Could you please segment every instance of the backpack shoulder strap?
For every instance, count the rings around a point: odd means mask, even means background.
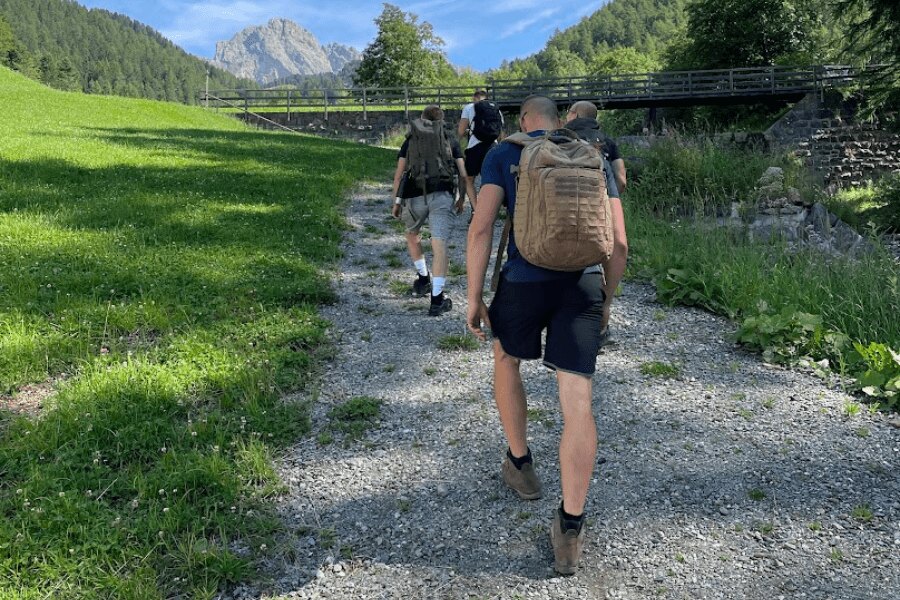
[[[541,139],[541,137],[532,137],[527,134],[522,132],[518,132],[507,137],[503,139],[502,143],[510,143],[521,146],[526,146],[532,143]]]

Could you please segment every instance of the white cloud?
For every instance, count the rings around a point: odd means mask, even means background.
[[[546,0],[501,0],[491,3],[486,8],[487,12],[495,14],[502,14],[515,11],[522,11],[534,8],[546,3]]]
[[[522,19],[505,28],[499,37],[504,39],[522,32],[545,19],[548,19],[559,11],[559,8],[549,8],[533,16]]]

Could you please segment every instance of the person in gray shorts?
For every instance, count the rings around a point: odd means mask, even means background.
[[[418,275],[413,284],[413,294],[424,296],[430,292],[431,301],[428,315],[437,316],[452,309],[452,300],[444,293],[449,265],[447,242],[457,214],[461,211],[466,193],[460,193],[458,200],[453,199],[454,189],[457,185],[474,197],[474,186],[467,180],[463,155],[457,140],[448,138],[450,157],[456,168],[458,182],[442,181],[434,185],[432,189],[422,190],[414,179],[406,177],[410,141],[408,137],[399,151],[393,186],[394,203],[392,209],[393,218],[402,218],[406,228],[406,240],[409,253]],[[420,231],[427,221],[431,232],[431,244],[433,252],[432,273],[428,270],[421,242]],[[422,118],[433,122],[443,120],[443,112],[436,104],[424,108]]]

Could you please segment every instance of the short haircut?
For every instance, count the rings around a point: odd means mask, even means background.
[[[527,113],[533,116],[538,116],[553,121],[559,118],[559,114],[556,103],[548,97],[538,94],[534,94],[527,97],[523,102],[520,111],[520,115]]]
[[[443,110],[437,105],[430,105],[425,107],[422,113],[422,118],[433,121],[442,120],[444,116]]]
[[[479,100],[484,99],[488,97],[487,91],[483,89],[479,89],[474,92],[473,97],[479,99]]]
[[[571,106],[569,110],[570,113],[575,113],[578,117],[596,120],[598,113],[596,105],[589,101],[578,101]]]

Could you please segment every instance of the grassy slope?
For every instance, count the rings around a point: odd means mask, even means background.
[[[224,581],[245,576],[253,558],[235,556],[228,544],[237,537],[257,549],[274,526],[259,501],[277,485],[269,463],[272,450],[309,428],[304,407],[278,403],[282,390],[303,387],[324,346],[324,324],[316,315],[315,305],[333,298],[324,269],[340,252],[343,194],[357,180],[387,175],[391,152],[315,139],[252,131],[230,119],[179,105],[54,92],[0,67],[0,277],[0,394],[15,393],[22,385],[62,379],[55,399],[37,422],[0,413],[0,597],[43,597],[52,588],[62,597],[158,598],[182,592],[205,597]]]

